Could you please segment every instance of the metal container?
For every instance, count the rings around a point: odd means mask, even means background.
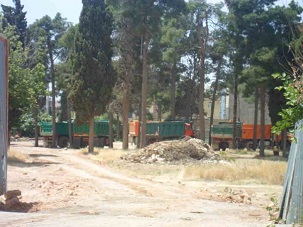
[[[169,121],[165,122],[148,122],[146,125],[146,135],[155,135],[163,138],[170,137],[181,137],[184,135],[185,127],[185,122],[183,121]]]
[[[231,122],[221,122],[217,125],[213,125],[211,129],[211,134],[212,138],[232,139],[233,137],[233,123]],[[242,123],[237,123],[236,126],[236,138],[241,138],[242,136]]]
[[[95,121],[94,126],[94,132],[96,136],[108,136],[109,134],[109,121],[107,120],[98,120],[100,121]],[[73,124],[73,128],[74,136],[88,136],[89,134],[89,125],[87,124],[79,125]]]

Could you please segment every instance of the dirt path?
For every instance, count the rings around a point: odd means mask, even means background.
[[[270,224],[268,214],[265,209],[259,206],[221,202],[202,199],[206,197],[202,191],[184,184],[159,182],[129,177],[120,172],[115,171],[105,166],[98,165],[76,154],[77,150],[70,150],[39,148],[32,147],[32,143],[18,143],[12,143],[11,149],[19,150],[29,155],[34,161],[30,164],[11,164],[8,168],[8,190],[20,189],[22,193],[23,210],[28,212],[1,212],[0,226],[106,226],[225,226],[235,227],[240,226],[265,226]]]

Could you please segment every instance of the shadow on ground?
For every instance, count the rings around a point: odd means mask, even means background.
[[[36,207],[41,203],[36,202],[30,203],[20,202],[18,202],[12,205],[9,205],[1,203],[0,204],[0,211],[9,212],[13,212],[24,213],[35,212],[39,210]]]

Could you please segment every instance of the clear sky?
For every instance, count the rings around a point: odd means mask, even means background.
[[[82,7],[82,0],[21,0],[21,4],[24,5],[24,9],[27,13],[27,20],[28,24],[32,24],[36,19],[39,19],[48,14],[52,19],[56,15],[57,11],[61,13],[62,17],[67,18],[67,21],[71,22],[74,24],[78,23],[80,14]],[[13,5],[13,0],[0,0],[0,3],[6,5]],[[291,0],[279,0],[278,2],[281,4],[286,4]],[[222,0],[207,0],[207,2],[212,3],[217,3]],[[298,2],[302,4],[303,0],[298,0]]]
[[[80,14],[82,7],[82,0],[21,0],[21,4],[24,5],[24,9],[27,13],[27,16],[26,14],[28,24],[31,24],[36,21],[34,20],[41,19],[43,16],[48,15],[53,19],[57,12],[61,13],[62,17],[67,18],[67,21],[74,23],[78,23]],[[4,5],[9,5],[13,6],[14,5],[12,0],[0,0],[0,3]]]

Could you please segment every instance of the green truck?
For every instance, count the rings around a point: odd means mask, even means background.
[[[97,147],[103,147],[109,145],[109,120],[99,120],[94,122],[94,145]],[[72,136],[73,142],[72,147],[76,149],[87,146],[88,145],[89,131],[89,124],[79,125],[74,124],[76,123],[71,123],[72,129]],[[56,133],[57,145],[62,148],[67,147],[70,142],[69,139],[69,135],[68,122],[57,122],[56,125]],[[40,136],[43,137],[44,147],[50,147],[52,143],[52,135],[53,131],[51,122],[40,122]]]
[[[233,133],[233,123],[231,122],[220,122],[220,123],[216,125],[212,125],[211,130],[211,141],[213,149],[218,150],[222,149],[224,151],[228,148],[232,147]],[[240,144],[242,137],[242,123],[237,122],[235,135],[236,143]]]

